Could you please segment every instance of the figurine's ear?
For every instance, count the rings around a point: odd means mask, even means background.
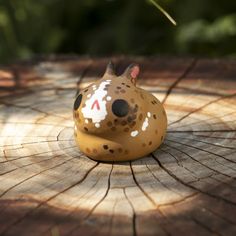
[[[104,76],[106,74],[111,75],[115,75],[114,68],[114,64],[110,61],[107,66],[106,69]]]
[[[127,67],[127,68],[123,74],[123,76],[125,76],[130,79],[131,79],[131,82],[135,85],[136,85],[136,81],[140,71],[140,69],[139,65],[135,64],[131,64],[131,65]]]

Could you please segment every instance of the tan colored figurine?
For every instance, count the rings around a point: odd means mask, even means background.
[[[74,106],[75,136],[76,141],[81,151],[89,157],[95,160],[104,161],[127,161],[139,158],[149,154],[160,146],[165,136],[167,127],[167,119],[165,111],[159,100],[150,93],[140,88],[136,87],[136,80],[139,73],[139,66],[134,64],[130,65],[120,77],[115,75],[112,63],[109,63],[103,77],[80,92],[75,101]]]

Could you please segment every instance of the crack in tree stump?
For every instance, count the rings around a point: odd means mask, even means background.
[[[72,235],[163,235],[236,235],[236,99],[236,60],[216,60],[185,58],[126,58],[122,57],[108,58],[59,57],[15,64],[0,68],[0,235],[49,235],[53,236]],[[72,109],[75,96],[78,91],[96,80],[102,75],[107,62],[111,59],[115,62],[119,73],[131,62],[139,63],[143,70],[138,85],[151,92],[164,104],[168,118],[168,127],[167,136],[162,146],[147,157],[131,162],[115,164],[108,164],[92,161],[82,154],[76,146],[73,136],[73,126]]]

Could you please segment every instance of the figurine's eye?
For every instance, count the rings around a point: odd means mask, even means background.
[[[121,99],[118,99],[114,101],[112,105],[112,111],[115,115],[119,117],[123,117],[127,115],[129,111],[129,106],[127,102],[125,100]]]
[[[80,94],[76,99],[74,103],[74,110],[77,110],[79,107],[81,103],[82,99],[82,94]]]

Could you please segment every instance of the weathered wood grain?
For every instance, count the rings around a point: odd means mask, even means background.
[[[0,235],[116,235],[236,235],[236,71],[236,60],[180,58],[146,58],[142,57],[130,58],[125,57],[103,58],[73,57],[52,57],[6,66],[0,68]],[[111,59],[116,63],[118,74],[130,63],[135,61],[141,65],[142,71],[138,85],[150,91],[161,100],[166,109],[168,117],[168,134],[163,145],[159,149],[142,159],[128,163],[110,164],[95,162],[84,156],[74,144],[72,110],[74,98],[77,92],[100,77],[107,63]]]

